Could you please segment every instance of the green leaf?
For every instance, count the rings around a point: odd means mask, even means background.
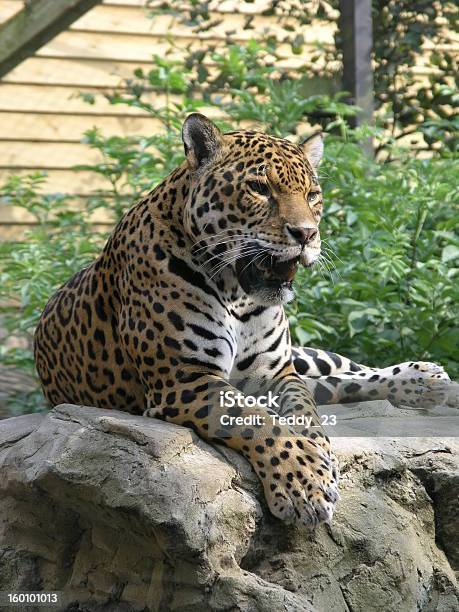
[[[441,258],[444,263],[447,263],[456,259],[459,258],[459,247],[451,244],[446,246],[442,249],[442,253]]]
[[[366,311],[354,311],[348,314],[348,323],[350,332],[350,336],[353,337],[357,333],[362,332],[365,328],[368,321],[368,315]]]

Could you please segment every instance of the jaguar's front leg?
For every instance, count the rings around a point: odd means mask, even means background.
[[[320,522],[331,520],[335,503],[338,497],[336,475],[327,440],[318,429],[306,438],[277,419],[278,415],[271,409],[258,406],[250,408],[241,392],[213,373],[198,371],[181,372],[173,389],[160,391],[153,385],[147,395],[149,406],[144,415],[159,418],[191,428],[205,440],[222,442],[243,454],[249,461],[262,482],[268,506],[274,515],[286,521],[304,525],[315,525]],[[228,391],[243,397],[236,409],[228,410],[221,407],[219,398]],[[303,403],[307,396],[299,395],[286,388],[288,392],[282,402],[292,404],[291,410],[296,411],[293,402]],[[311,413],[315,423],[317,418],[312,402]],[[291,411],[286,408],[286,414]]]
[[[334,501],[339,498],[337,487],[339,480],[339,467],[338,462],[330,447],[330,439],[323,433],[320,416],[317,411],[316,404],[308,387],[291,365],[286,368],[275,384],[276,395],[279,399],[279,420],[285,419],[298,435],[311,441],[321,447],[328,458],[319,466],[318,473],[320,477],[324,471],[330,478],[336,494],[332,496]]]
[[[317,349],[293,347],[292,352],[295,369],[309,389],[318,404],[327,404],[388,399],[394,406],[404,406],[423,407],[438,406],[445,402],[454,407],[459,404],[457,386],[450,381],[449,377],[442,367],[436,364],[427,362],[406,362],[383,368],[373,368],[358,364],[347,358],[337,354]]]

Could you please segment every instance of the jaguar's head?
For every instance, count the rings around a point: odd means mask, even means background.
[[[191,180],[189,196],[184,209],[184,222],[187,233],[193,244],[193,255],[201,260],[210,276],[216,277],[225,272],[233,271],[244,291],[262,303],[286,303],[294,297],[292,282],[300,264],[309,267],[318,260],[321,246],[319,224],[322,213],[322,195],[316,172],[323,153],[323,141],[320,133],[309,138],[301,145],[253,131],[238,131],[224,134],[205,116],[195,113],[186,118],[182,133]]]

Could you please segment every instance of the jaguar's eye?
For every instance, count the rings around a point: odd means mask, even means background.
[[[308,202],[310,203],[314,203],[319,200],[320,192],[315,191],[317,192],[310,192],[307,197]]]
[[[270,195],[270,191],[268,185],[265,183],[258,181],[248,181],[247,184],[251,191],[252,191],[262,196],[266,197]]]

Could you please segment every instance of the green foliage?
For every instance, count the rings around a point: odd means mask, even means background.
[[[458,167],[458,159],[439,158],[416,160],[407,156],[396,163],[378,164],[367,157],[355,143],[328,137],[326,147],[326,158],[321,170],[326,206],[322,227],[324,259],[319,269],[301,272],[297,303],[291,312],[291,321],[297,339],[301,344],[310,343],[354,357],[357,361],[377,366],[413,359],[437,361],[445,366],[452,376],[459,376],[459,327],[457,321],[457,304],[459,300],[459,236],[457,230],[459,191],[456,179]]]
[[[216,68],[214,76],[209,79],[210,73],[201,63],[205,57],[203,50],[189,57],[188,64],[191,68],[198,62],[201,69],[198,73],[198,81],[201,86],[208,81],[206,94],[208,99],[209,93],[225,91],[232,89],[238,90],[251,88],[259,93],[264,93],[275,70],[273,48],[251,39],[247,45],[230,44],[223,53],[209,49],[210,54]]]
[[[423,138],[413,141],[413,147],[419,150],[444,149],[457,152],[459,145],[457,111],[459,72],[455,50],[456,40],[450,36],[451,31],[456,32],[459,14],[458,3],[450,0],[435,2],[431,0],[373,0],[374,76],[375,101],[378,112],[378,123],[386,130],[385,137],[379,141],[379,151],[386,155],[392,142],[418,132]],[[259,94],[267,84],[269,75],[276,71],[279,45],[288,44],[293,55],[301,55],[303,62],[297,72],[309,79],[314,76],[340,82],[342,70],[342,37],[340,29],[336,29],[334,47],[318,44],[315,51],[306,50],[304,38],[299,28],[304,25],[314,27],[314,22],[339,25],[339,0],[293,0],[286,2],[270,0],[262,14],[271,17],[282,30],[261,32],[257,31],[257,20],[248,14],[243,30],[252,31],[257,40],[246,47],[242,56],[235,47],[221,51],[213,41],[188,57],[187,62],[200,76],[195,80],[209,92],[228,87],[239,89],[255,86]],[[148,0],[152,17],[166,12],[190,28],[190,33],[210,32],[223,21],[210,11],[208,0]],[[216,59],[220,70],[216,77],[209,78],[209,72],[202,62],[209,57]],[[428,68],[428,73],[421,77],[419,66]],[[260,47],[265,47],[262,56],[258,53]],[[235,32],[227,31],[229,40]]]
[[[171,129],[165,134],[160,134],[149,137],[104,137],[96,127],[87,131],[82,141],[100,153],[101,162],[96,164],[75,166],[75,171],[84,170],[96,173],[106,181],[106,188],[97,192],[89,201],[93,211],[97,208],[110,208],[114,219],[118,219],[132,204],[133,200],[137,199],[154,184],[159,182],[173,170],[183,159],[183,153],[180,144],[179,133]]]
[[[459,11],[458,4],[450,1],[436,2],[429,0],[373,0],[373,23],[375,47],[375,87],[377,104],[384,113],[382,125],[400,138],[420,130],[424,137],[424,144],[421,148],[433,149],[440,148],[457,151],[459,147],[458,124],[454,117],[457,108],[459,83],[457,57],[454,52],[454,44],[450,51],[447,46],[454,41],[450,38],[450,31],[456,29]],[[429,76],[423,79],[416,75],[416,67],[424,63],[431,71]],[[427,49],[425,43],[431,43]]]
[[[71,196],[60,194],[43,194],[45,179],[44,173],[36,173],[26,177],[11,177],[1,189],[0,193],[4,204],[21,208],[34,218],[37,224],[36,228],[27,233],[26,240],[0,243],[0,303],[8,306],[2,306],[3,321],[12,329],[26,333],[30,332],[35,326],[42,308],[53,291],[80,268],[89,263],[102,244],[99,234],[95,232],[90,221],[91,207],[81,208]]]
[[[1,346],[0,351],[0,362],[17,367],[34,376],[35,370],[32,351],[33,332],[41,312],[54,291],[78,270],[92,261],[102,246],[105,237],[96,231],[90,221],[91,213],[96,209],[90,204],[85,208],[73,197],[62,194],[48,194],[44,192],[46,177],[44,173],[35,173],[25,177],[12,176],[0,189],[0,201],[4,204],[21,208],[36,221],[37,225],[20,240],[0,242],[0,323],[16,339],[12,347]],[[33,412],[44,407],[44,399],[39,391],[20,391],[11,401],[9,408],[12,414],[16,414],[20,405],[25,412]]]
[[[356,112],[355,108],[340,101],[342,95],[338,94],[334,98],[324,95],[317,95],[305,97],[303,91],[304,84],[302,79],[290,80],[268,81],[262,98],[250,89],[231,89],[232,101],[224,107],[227,113],[237,121],[248,120],[264,126],[270,126],[271,133],[278,137],[295,133],[299,123],[306,118],[312,122],[319,122],[325,127],[343,127],[345,123],[345,118],[354,116]]]

